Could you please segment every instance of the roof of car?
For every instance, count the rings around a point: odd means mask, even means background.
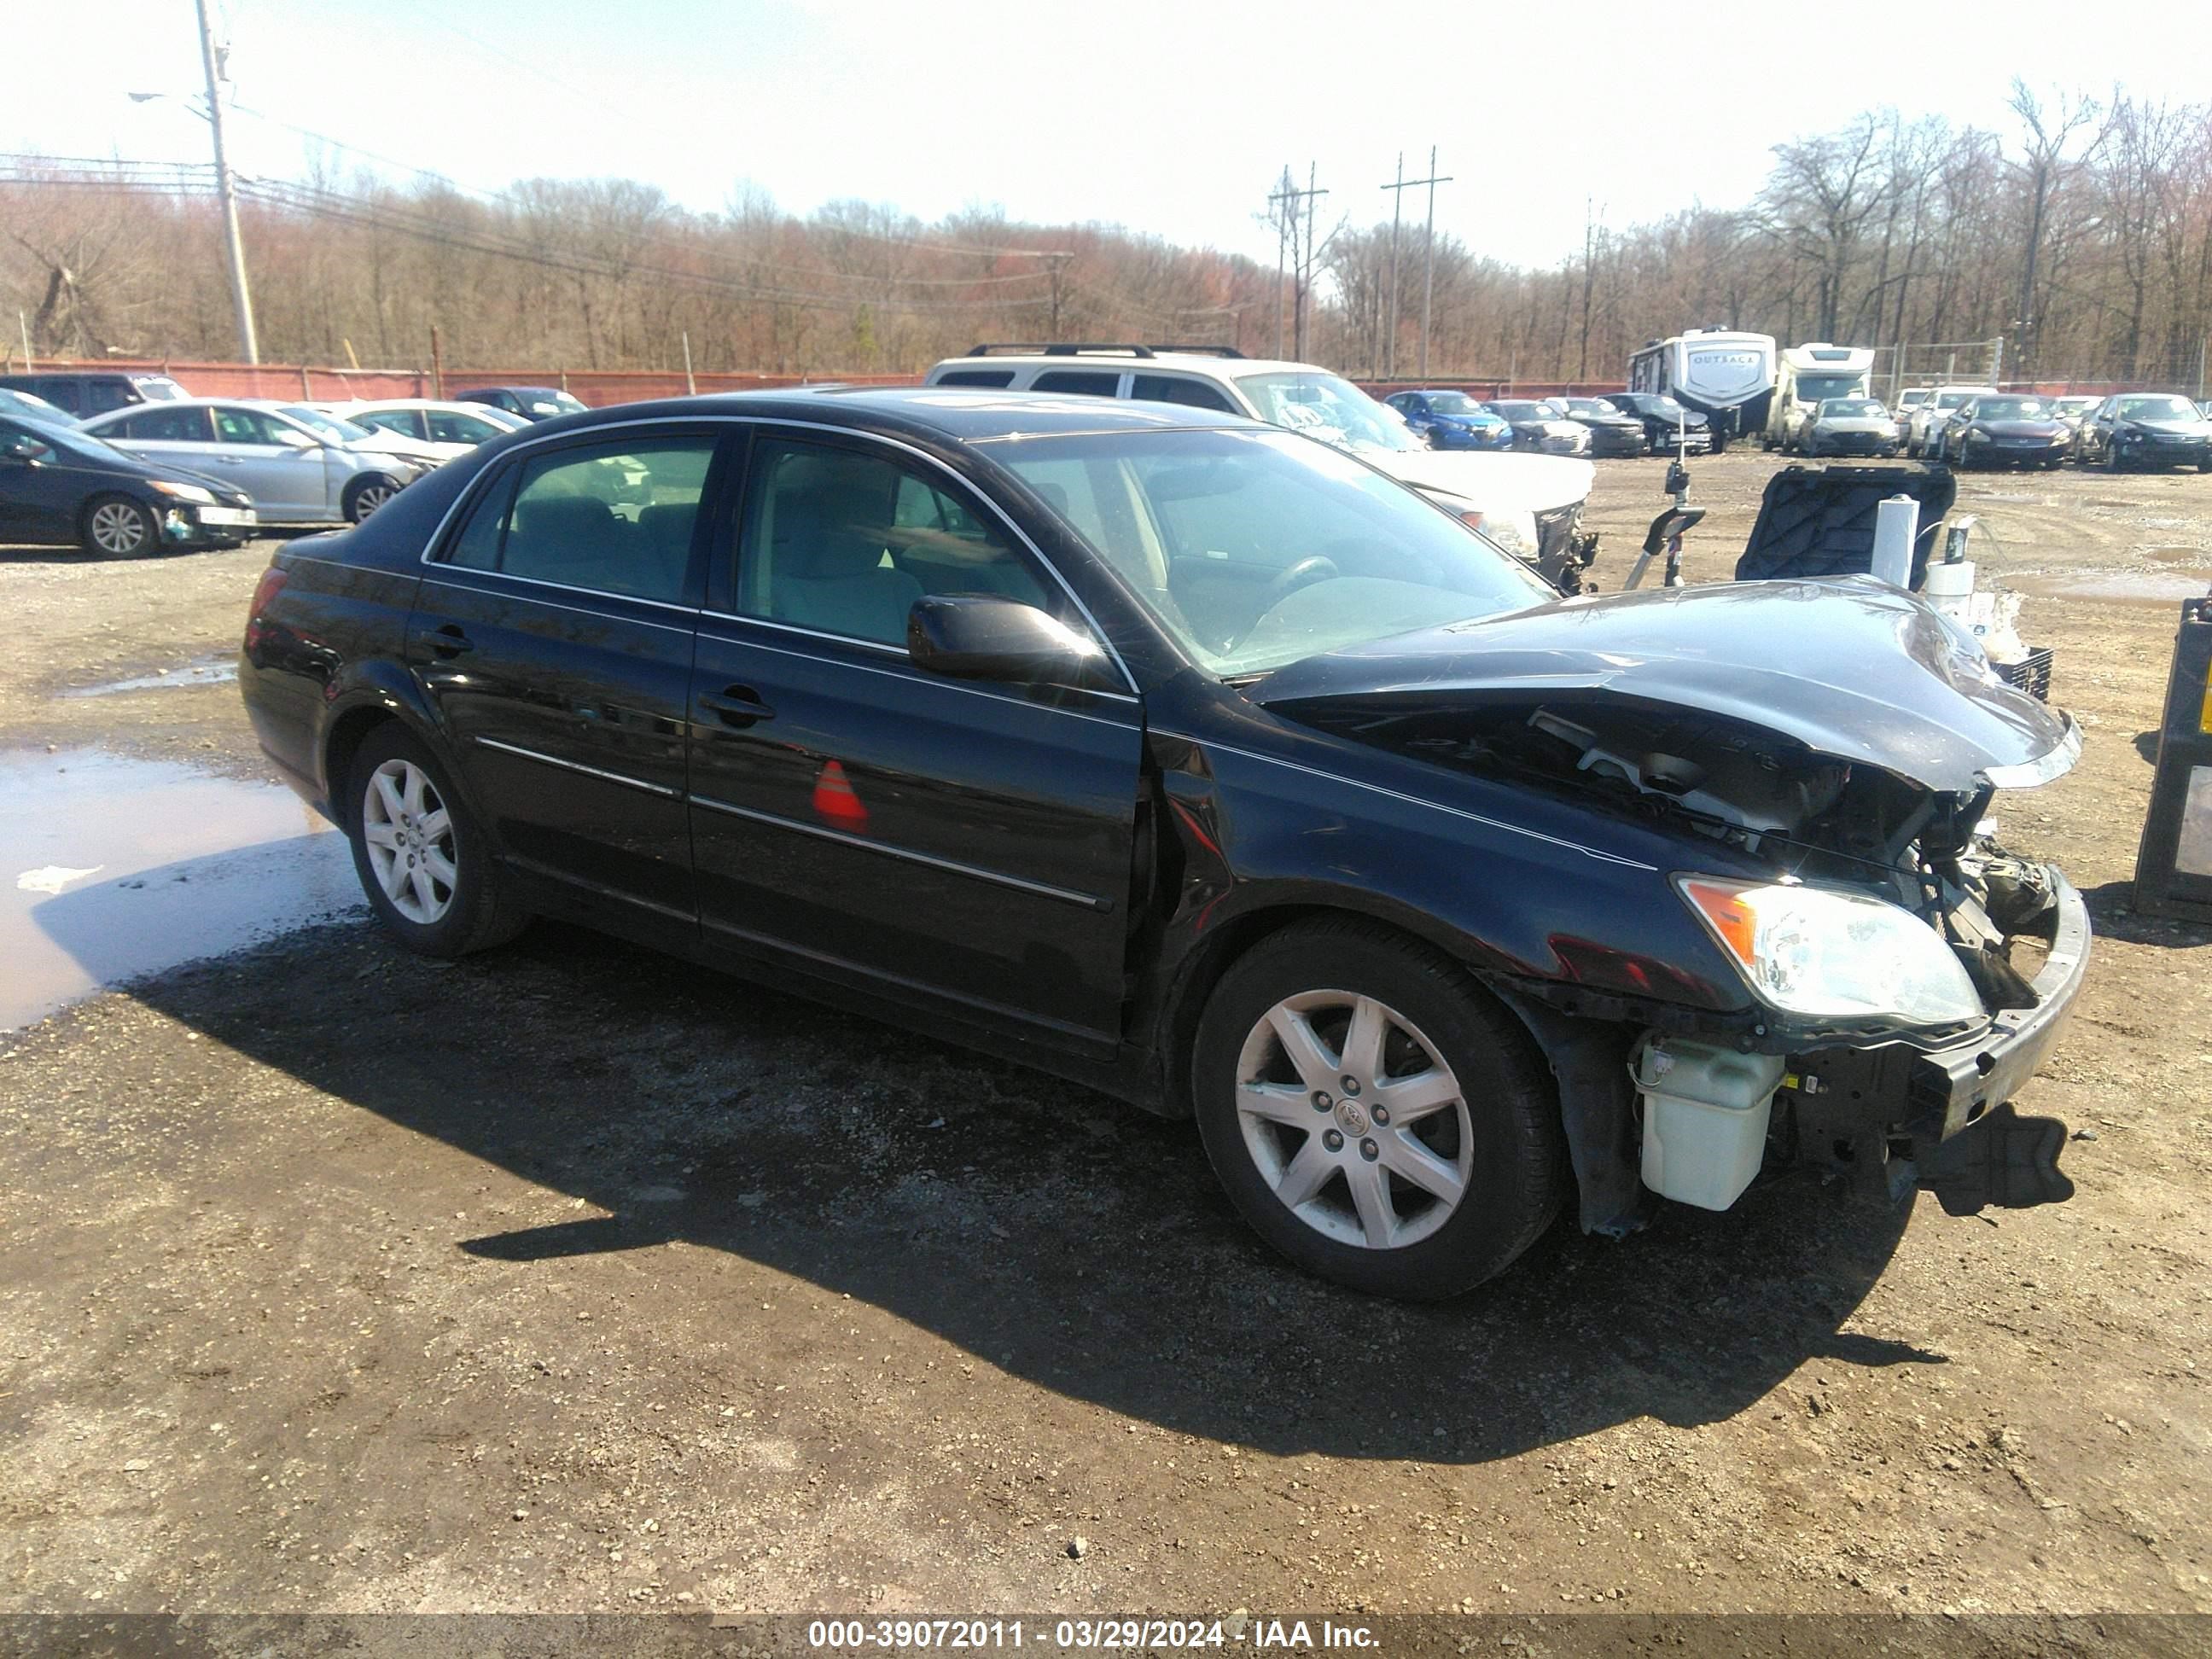
[[[1099,432],[1221,428],[1277,430],[1246,418],[1187,406],[1139,403],[1085,395],[1024,392],[994,388],[902,386],[828,386],[703,395],[619,405],[561,418],[580,428],[616,419],[667,419],[702,413],[760,414],[866,428],[880,426],[925,430],[969,444],[1010,438]]]
[[[1336,372],[1314,364],[1293,361],[1224,356],[1208,352],[1156,351],[1141,357],[1125,350],[1098,349],[1070,353],[1004,353],[944,359],[932,367],[931,374],[949,368],[1047,368],[1057,369],[1103,368],[1115,372],[1154,373],[1164,369],[1231,381],[1260,374],[1299,374],[1342,378]]]

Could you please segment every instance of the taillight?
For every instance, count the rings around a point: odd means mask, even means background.
[[[244,641],[246,650],[250,653],[259,647],[267,634],[263,622],[267,610],[284,586],[287,580],[287,571],[273,563],[261,574],[252,599]]]

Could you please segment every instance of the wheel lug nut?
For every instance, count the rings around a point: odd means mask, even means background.
[[[1338,1131],[1333,1128],[1325,1132],[1323,1138],[1325,1146],[1332,1152],[1341,1152],[1344,1143],[1344,1136]]]
[[[1377,1160],[1379,1157],[1379,1148],[1376,1142],[1371,1138],[1363,1139],[1360,1144],[1360,1151],[1363,1158],[1370,1163]]]
[[[1348,1097],[1357,1097],[1361,1091],[1359,1084],[1357,1079],[1346,1074],[1340,1080],[1340,1085],[1343,1094]]]
[[[1317,1111],[1326,1112],[1331,1110],[1335,1103],[1333,1099],[1326,1091],[1317,1091],[1311,1095],[1311,1103]]]
[[[1373,1122],[1379,1126],[1387,1126],[1389,1121],[1389,1114],[1388,1107],[1376,1106],[1372,1109],[1371,1115]]]

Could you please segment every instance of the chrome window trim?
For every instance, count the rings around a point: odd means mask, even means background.
[[[927,674],[913,666],[910,658],[895,647],[880,647],[907,664],[908,672],[859,662],[842,662],[812,653],[801,652],[756,641],[743,641],[746,647],[907,680],[910,675],[921,676],[921,683],[984,697],[1047,714],[1061,714],[1127,729],[1128,723],[1074,709],[1054,708],[944,676]],[[1126,693],[1085,688],[1071,688],[1081,695],[1141,708],[1142,699]],[[868,643],[786,624],[764,624],[840,644]],[[748,626],[763,625],[761,619],[710,611],[702,612],[702,621],[732,622]]]
[[[1079,905],[1102,914],[1110,914],[1114,903],[1109,898],[1045,884],[814,824],[731,804],[712,797],[694,793],[685,797],[691,805],[727,815],[984,881],[994,884]]]
[[[1188,733],[1152,728],[1156,735],[1268,763],[1468,820],[1492,828],[1533,838],[1604,862],[1657,873],[1658,866],[1620,854],[1606,852],[1547,833],[1443,803],[1289,760]]]
[[[501,740],[480,735],[472,739],[477,745],[507,753],[565,770],[592,777],[670,799],[682,799],[683,792],[672,787],[659,784],[547,754]]]
[[[426,567],[447,562],[435,557],[458,515],[483,495],[485,479],[507,469],[513,458],[592,434],[647,428],[722,427],[768,428],[823,433],[894,449],[929,465],[981,501],[1049,575],[1083,617],[1097,641],[1115,665],[1133,700],[1138,690],[1136,678],[1090,609],[1052,561],[988,494],[977,489],[938,458],[906,441],[856,428],[783,417],[717,411],[710,414],[651,416],[551,434],[518,444],[486,465],[448,507],[436,526],[417,562]],[[499,571],[476,574],[526,582],[535,579],[504,576]],[[602,590],[572,588],[568,591],[602,594]],[[694,607],[671,606],[689,614],[698,614]],[[846,639],[851,636],[823,635],[823,638]],[[608,598],[626,599],[631,596],[605,594]],[[743,621],[767,620],[738,617]]]
[[[700,613],[696,608],[628,595],[465,566],[456,566],[440,562],[436,568],[467,571],[470,574],[613,601],[646,605],[696,618]],[[426,576],[422,579],[429,585],[475,592],[471,584],[458,582],[445,577]],[[641,625],[687,633],[694,630],[640,618],[626,618]],[[555,608],[580,611],[583,614],[599,615],[605,614],[545,601]]]

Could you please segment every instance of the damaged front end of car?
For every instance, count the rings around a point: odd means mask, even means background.
[[[2090,929],[2083,902],[2057,868],[2007,853],[1990,815],[1998,793],[2045,784],[2072,767],[2081,738],[2071,720],[2003,684],[1972,640],[1909,595],[1856,578],[1844,581],[1745,583],[1575,601],[1295,664],[1255,691],[1276,714],[1415,759],[1533,789],[1662,833],[1678,850],[1662,880],[1742,984],[1741,1006],[1728,1012],[1670,1006],[1668,964],[1626,963],[1586,917],[1552,935],[1555,973],[1496,984],[1553,1060],[1587,1230],[1620,1233],[1639,1225],[1645,1189],[1709,1209],[1729,1208],[1756,1177],[1806,1165],[1851,1176],[1897,1200],[1925,1185],[1951,1212],[2061,1200],[2073,1189],[2057,1165],[2065,1126],[2014,1114],[2008,1103],[2057,1041],[2087,967]]]

